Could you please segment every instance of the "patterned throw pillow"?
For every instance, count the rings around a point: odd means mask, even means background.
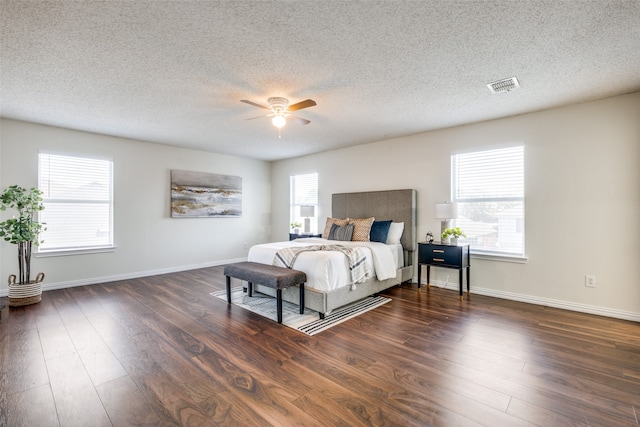
[[[323,233],[321,238],[328,239],[329,233],[330,233],[332,224],[335,224],[339,226],[343,226],[348,224],[349,223],[349,219],[348,218],[342,219],[332,218],[328,217],[326,221],[326,225]]]
[[[354,228],[354,224],[348,224],[344,226],[339,226],[335,224],[332,224],[331,230],[328,237],[329,240],[346,241],[351,241],[353,233]]]
[[[371,217],[370,218],[354,219],[349,219],[349,224],[354,224],[354,229],[352,239],[352,241],[370,241],[370,230],[373,222],[375,218]]]

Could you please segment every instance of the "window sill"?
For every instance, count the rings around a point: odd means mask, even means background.
[[[117,247],[115,246],[101,246],[99,247],[78,248],[66,249],[56,249],[39,251],[34,254],[36,258],[56,257],[61,256],[66,256],[79,255],[101,253],[114,252]]]
[[[492,261],[507,262],[524,264],[528,263],[528,257],[517,256],[502,254],[477,253],[471,252],[470,256],[473,259],[488,260]]]

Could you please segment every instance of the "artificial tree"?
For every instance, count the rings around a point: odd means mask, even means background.
[[[30,283],[32,246],[37,246],[41,243],[38,239],[40,233],[45,230],[44,224],[38,221],[37,212],[44,209],[42,192],[36,188],[26,189],[15,184],[6,188],[0,197],[0,210],[5,211],[8,207],[17,210],[17,215],[0,223],[0,236],[6,241],[18,246],[19,277],[17,284],[23,284]]]

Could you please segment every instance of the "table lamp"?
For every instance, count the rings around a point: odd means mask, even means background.
[[[457,218],[457,203],[445,202],[446,203],[436,204],[436,218],[441,220],[441,229],[440,238],[444,232],[446,228],[450,228],[450,220]]]
[[[300,216],[305,218],[304,225],[304,233],[309,235],[310,231],[310,217],[314,217],[315,215],[315,206],[301,206],[300,209]]]

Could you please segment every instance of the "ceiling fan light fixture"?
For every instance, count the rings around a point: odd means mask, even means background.
[[[272,124],[279,130],[286,125],[286,119],[290,117],[294,121],[303,125],[309,124],[311,122],[306,119],[292,115],[291,112],[311,107],[317,105],[314,100],[308,99],[289,105],[289,101],[285,98],[281,97],[272,97],[268,99],[268,107],[248,100],[239,100],[242,102],[269,111],[269,113],[264,117],[271,117]],[[245,120],[251,120],[259,117],[254,117]]]
[[[276,127],[280,129],[281,128],[286,124],[286,118],[281,114],[277,114],[279,115],[274,115],[272,119],[272,124]]]

